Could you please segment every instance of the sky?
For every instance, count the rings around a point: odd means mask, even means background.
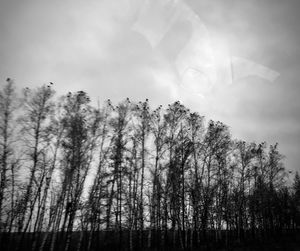
[[[298,96],[300,92],[299,76],[300,70],[300,29],[299,0],[182,0],[183,4],[198,18],[199,27],[196,31],[184,22],[178,22],[167,30],[155,45],[143,34],[144,28],[136,29],[144,4],[142,0],[51,0],[0,0],[0,82],[4,83],[7,77],[12,78],[18,87],[34,87],[52,81],[59,95],[69,91],[86,90],[93,100],[103,101],[109,98],[114,102],[118,102],[128,97],[136,101],[148,98],[153,106],[164,105],[179,100],[192,110],[206,116],[207,120],[212,119],[222,121],[230,127],[233,138],[258,142],[266,141],[270,144],[279,143],[280,150],[286,157],[284,162],[288,170],[300,170],[300,100]],[[258,63],[279,74],[274,82],[255,76],[250,76],[228,83],[228,71],[217,71],[215,80],[209,82],[210,76],[198,72],[187,82],[183,80],[178,63],[178,59],[191,40],[191,33],[204,37],[205,51],[201,50],[201,56],[195,53],[197,60],[206,61],[207,55],[215,54],[216,63],[223,62],[229,55],[246,59]],[[151,27],[155,30],[160,28],[158,21]],[[161,15],[157,11],[152,15],[156,19]],[[152,0],[159,4],[164,0]],[[194,43],[193,47],[196,51],[198,44]],[[150,25],[153,20],[150,14]]]

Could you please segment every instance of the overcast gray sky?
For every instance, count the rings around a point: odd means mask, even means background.
[[[245,58],[261,64],[280,73],[280,77],[272,83],[254,76],[237,81],[230,85],[226,85],[219,81],[210,92],[206,93],[205,97],[200,96],[192,89],[182,88],[170,54],[170,47],[182,43],[182,34],[186,31],[180,26],[170,32],[169,40],[164,40],[157,48],[153,48],[149,42],[143,35],[132,28],[137,18],[137,14],[142,4],[142,0],[54,0],[50,1],[40,0],[0,0],[0,77],[3,83],[7,77],[12,78],[18,86],[36,86],[49,81],[53,81],[59,94],[83,89],[89,93],[93,99],[103,101],[109,98],[116,102],[128,97],[137,100],[149,98],[153,105],[165,104],[179,99],[188,107],[205,115],[207,119],[219,120],[229,125],[234,137],[255,142],[266,141],[271,144],[278,142],[282,153],[287,156],[285,161],[287,169],[300,170],[300,101],[299,97],[300,89],[299,79],[300,71],[300,0],[185,0],[184,3],[199,16],[213,40],[220,46],[226,45],[232,55]]]

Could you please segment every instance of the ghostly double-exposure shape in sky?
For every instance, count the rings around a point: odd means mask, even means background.
[[[144,3],[140,11],[137,22],[133,26],[133,28],[145,36],[151,45],[153,47],[157,46],[162,39],[166,33],[171,27],[178,17],[180,13],[180,8],[177,1],[163,0],[164,1],[151,0],[153,1],[148,0],[144,0]]]
[[[257,76],[263,79],[267,80],[271,82],[274,82],[280,75],[279,73],[268,68],[264,66],[251,61],[244,58],[236,57],[232,57],[232,70],[233,80],[236,80],[244,78],[253,75],[253,76]]]
[[[249,60],[238,57],[232,57],[229,52],[229,48],[217,46],[217,42],[212,40],[208,30],[199,17],[192,9],[181,0],[145,0],[139,13],[137,20],[133,26],[133,29],[142,34],[149,42],[153,48],[162,48],[166,56],[175,66],[179,76],[179,81],[182,86],[192,92],[203,96],[207,95],[219,84],[230,84],[239,79],[254,75],[272,82],[279,76],[279,73]]]

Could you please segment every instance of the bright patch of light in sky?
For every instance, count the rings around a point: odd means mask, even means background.
[[[264,78],[269,81],[275,81],[280,74],[272,70],[249,60],[238,57],[233,57],[229,51],[229,48],[225,39],[213,38],[205,25],[192,9],[181,0],[164,0],[156,1],[144,0],[136,22],[133,24],[133,29],[144,35],[153,48],[157,47],[163,39],[169,45],[164,48],[164,52],[175,65],[180,78],[179,81],[182,87],[203,97],[211,95],[211,91],[214,86],[220,84],[232,84],[235,80],[247,77],[252,75]],[[180,39],[174,39],[174,32],[176,35]]]

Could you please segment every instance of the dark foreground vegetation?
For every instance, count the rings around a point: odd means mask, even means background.
[[[140,244],[139,239],[139,231],[133,231],[133,243],[132,250],[146,250],[150,251],[163,250],[171,250],[178,251],[182,250],[193,251],[199,250],[204,251],[214,250],[235,251],[245,250],[258,251],[264,250],[277,251],[281,250],[292,251],[300,251],[300,231],[284,231],[271,235],[266,233],[256,238],[250,234],[239,240],[235,232],[222,230],[220,238],[216,239],[216,231],[212,230],[207,231],[206,235],[199,234],[199,240],[195,235],[191,239],[191,230],[187,231],[186,236],[188,240],[186,247],[182,249],[180,242],[179,235],[183,235],[176,230],[175,237],[175,242],[173,239],[174,233],[170,230],[166,233],[157,230],[153,230],[151,242],[151,247],[147,245],[148,241],[147,237],[149,233],[146,229],[143,234],[144,238]],[[123,230],[121,239],[118,231],[108,231],[94,232],[93,235],[94,242],[90,245],[91,250],[130,250],[129,242],[130,234],[128,230]],[[70,245],[70,250],[85,251],[89,243],[89,232],[73,232]],[[20,234],[15,233],[11,234],[5,234],[3,237],[3,244],[0,250],[16,250],[19,242]],[[32,250],[32,245],[34,242],[34,234],[27,233],[21,248],[21,250]],[[65,239],[63,233],[58,233],[59,237],[55,244],[54,250],[64,250]],[[44,250],[51,250],[51,237],[45,244]],[[161,237],[165,233],[165,240],[163,244]],[[39,237],[43,239],[45,233],[41,233]]]
[[[298,174],[289,182],[290,173],[285,170],[277,144],[248,142],[232,139],[228,126],[218,121],[210,121],[206,124],[203,116],[191,111],[178,101],[164,109],[160,106],[153,110],[147,100],[135,103],[127,99],[114,106],[109,99],[104,105],[93,107],[87,94],[81,91],[56,98],[51,83],[32,90],[25,88],[20,95],[11,80],[7,79],[6,83],[1,85],[0,96],[0,243],[1,250],[62,251],[76,250],[241,250],[246,247],[253,248],[247,250],[297,250],[298,229],[300,225],[300,179]]]

